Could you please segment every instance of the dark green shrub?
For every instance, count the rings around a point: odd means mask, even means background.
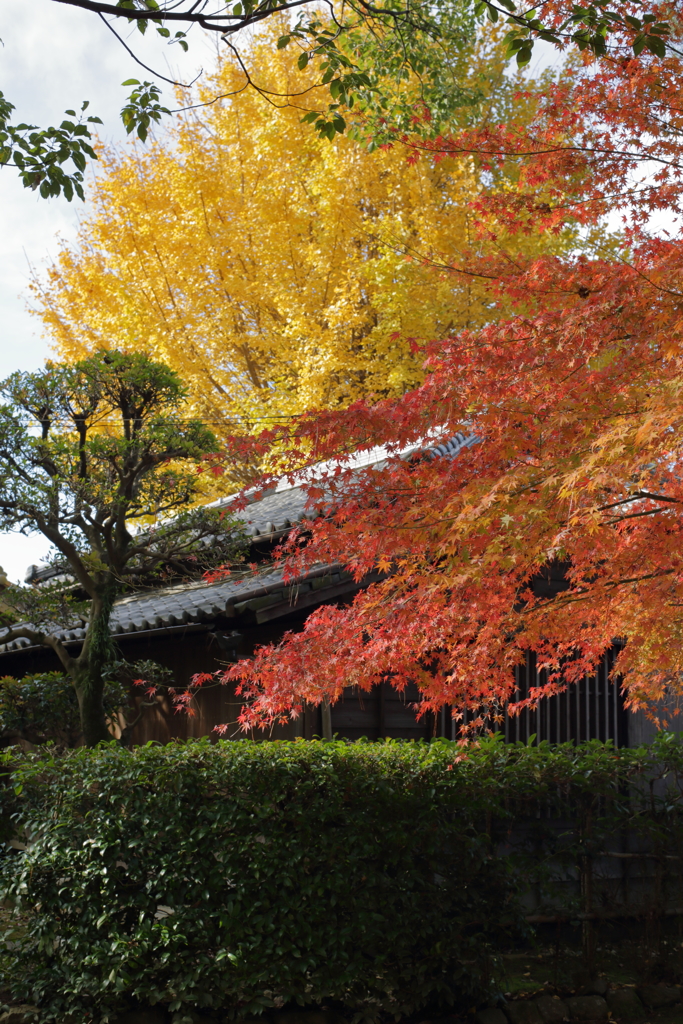
[[[4,746],[23,740],[33,744],[41,744],[51,739],[67,746],[76,746],[81,734],[76,695],[71,681],[58,671],[25,676],[20,680],[10,676],[0,677],[0,743]]]
[[[169,1008],[220,1007],[242,1014],[293,1000],[313,1004],[332,999],[375,1019],[383,1010],[402,1015],[432,1000],[476,999],[491,981],[490,942],[514,916],[510,880],[503,866],[492,859],[488,837],[460,795],[451,770],[453,751],[436,745],[224,742],[213,746],[206,741],[165,747],[83,749],[52,758],[27,755],[14,779],[21,806],[19,825],[29,842],[27,852],[6,857],[7,890],[32,921],[21,946],[13,954],[10,983],[17,997],[39,1003],[47,1019],[89,1020],[136,1004],[164,1002]]]
[[[576,916],[576,910],[613,910],[621,896],[611,853],[630,841],[660,864],[655,897],[642,890],[650,917],[683,894],[679,849],[683,843],[683,743],[665,734],[649,748],[617,751],[605,744],[507,746],[492,738],[466,750],[445,741],[422,744],[196,742],[125,750],[113,744],[94,750],[0,754],[0,783],[9,778],[16,835],[28,848],[4,854],[4,888],[25,927],[23,940],[11,950],[6,980],[17,998],[39,1004],[46,1021],[93,1022],[140,1004],[163,1004],[174,1010],[214,1009],[238,1017],[272,1005],[336,1002],[372,1021],[386,1013],[398,1016],[438,1003],[471,1006],[491,986],[496,949],[508,944],[524,925],[515,887],[534,892],[536,912]],[[585,925],[586,950],[590,953],[591,929]]]
[[[56,744],[60,747],[77,747],[83,742],[78,701],[72,681],[60,671],[25,675],[19,679],[10,676],[0,677],[0,746]],[[173,678],[171,671],[151,661],[128,662],[120,659],[111,662],[103,671],[104,681],[103,703],[107,719],[118,723],[120,729],[130,716],[136,720],[147,705],[134,706],[133,689],[135,679],[141,675],[161,689],[166,689]],[[127,743],[130,727],[124,728],[122,742]]]

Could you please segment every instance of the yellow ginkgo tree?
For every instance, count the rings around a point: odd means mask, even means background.
[[[253,44],[249,67],[278,104],[277,94],[291,94],[295,80],[304,91],[297,106],[290,99],[276,112],[263,94],[246,88],[241,66],[224,57],[198,94],[198,103],[219,91],[225,98],[185,113],[170,131],[143,150],[136,144],[103,150],[77,241],[63,244],[56,262],[34,280],[34,306],[62,356],[75,359],[102,346],[143,352],[172,366],[188,386],[193,408],[218,435],[256,429],[311,408],[339,408],[368,395],[387,397],[415,387],[424,376],[418,342],[444,338],[464,327],[477,327],[508,312],[489,290],[486,279],[434,267],[456,266],[493,247],[505,250],[505,233],[489,223],[483,232],[472,204],[494,174],[515,190],[515,166],[485,170],[469,155],[435,160],[394,143],[370,150],[362,141],[362,121],[355,126],[356,139],[339,135],[332,143],[311,133],[301,116],[316,106],[316,85],[307,92],[292,49],[274,50],[270,39],[263,38]],[[492,39],[461,55],[453,117],[461,123],[498,123],[514,105],[516,119],[535,116],[537,88],[507,75],[501,46]],[[521,244],[527,255],[576,244],[570,228],[562,240],[531,233]],[[416,87],[416,117],[424,114]]]

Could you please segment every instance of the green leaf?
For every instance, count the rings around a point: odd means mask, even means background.
[[[660,36],[649,34],[645,38],[645,46],[655,55],[661,58],[666,57],[666,43]]]
[[[299,70],[303,70],[309,62],[309,56],[308,52],[304,51],[300,55],[297,61],[297,65]]]
[[[277,49],[282,49],[288,46],[291,40],[291,35],[284,35],[278,38],[277,45]]]
[[[647,37],[642,33],[635,37],[632,44],[634,55],[639,56],[642,52],[646,45],[646,41]]]

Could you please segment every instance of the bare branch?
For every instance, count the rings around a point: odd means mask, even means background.
[[[99,17],[137,64],[155,76],[171,85],[186,89],[196,82],[202,72],[200,72],[191,83],[185,84],[166,77],[148,66],[142,62],[128,45],[115,30],[112,24],[106,20],[101,12]]]
[[[4,634],[0,634],[0,643],[5,644],[9,643],[16,639],[25,638],[35,645],[51,648],[57,655],[66,672],[71,672],[75,665],[75,661],[71,656],[64,645],[57,637],[32,628],[28,625],[18,625],[8,629]]]

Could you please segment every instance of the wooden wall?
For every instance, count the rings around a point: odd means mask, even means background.
[[[640,716],[625,713],[618,685],[608,679],[613,657],[608,655],[593,674],[565,693],[540,703],[537,711],[526,711],[516,718],[504,715],[502,723],[488,723],[496,731],[503,731],[508,742],[527,741],[531,735],[554,742],[592,739],[611,740],[618,746],[636,745],[650,738],[655,729]],[[231,663],[230,657],[250,657],[256,645],[281,639],[283,623],[248,626],[239,625],[240,637],[234,656],[222,649],[208,627],[175,628],[166,635],[134,633],[115,637],[121,654],[129,661],[153,660],[172,669],[177,686],[185,688],[195,672],[211,673]],[[345,691],[341,700],[331,708],[333,734],[349,740],[390,738],[427,739],[433,736],[458,737],[458,726],[447,707],[438,716],[428,715],[418,720],[411,705],[419,698],[416,688],[400,695],[386,683],[367,692]],[[230,739],[243,736],[238,723],[241,702],[231,686],[213,685],[196,696],[191,716],[175,712],[168,699],[160,699],[156,707],[148,709],[133,731],[131,740],[138,745],[152,740],[164,743],[172,739],[218,735],[212,731],[217,724],[227,724]],[[47,649],[0,655],[0,675],[16,675],[60,669],[55,655]],[[254,738],[289,739],[299,735],[308,738],[323,734],[320,708],[310,707],[300,721],[255,734]],[[526,665],[517,669],[516,680],[520,697],[541,680],[531,654]],[[298,628],[293,616],[286,624],[288,628]]]

